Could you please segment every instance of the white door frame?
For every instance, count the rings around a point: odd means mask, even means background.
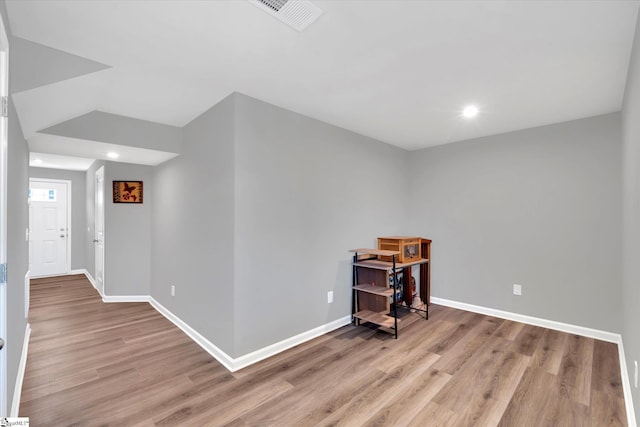
[[[94,259],[94,270],[96,287],[103,298],[106,294],[106,284],[105,261],[105,248],[104,244],[105,240],[105,204],[105,172],[104,164],[94,172]],[[102,222],[102,239],[101,241],[97,231],[96,222],[98,221],[98,217],[100,217]],[[98,186],[102,186],[101,196],[102,194],[102,200],[99,204],[99,197]],[[98,209],[99,205],[102,211],[100,216],[98,216]],[[98,265],[101,265],[101,277],[99,274]],[[102,182],[99,182],[98,176],[101,174]],[[102,250],[99,252],[99,246],[102,245]],[[98,259],[101,254],[100,264],[98,263]]]
[[[8,119],[5,117],[0,117],[0,264],[6,264],[7,260],[7,162],[8,138]],[[8,283],[0,283],[0,338],[5,339],[5,346],[0,352],[0,415],[4,416],[8,416],[7,381],[7,367],[6,348],[8,344],[13,345],[13,343],[7,343],[7,307],[6,303],[7,293],[6,288]],[[9,97],[8,86],[8,73],[9,47],[7,35],[4,26],[2,18],[0,16],[0,96],[5,97]]]
[[[66,272],[61,275],[69,274],[71,271],[71,256],[72,258],[71,249],[72,227],[72,211],[71,213],[72,203],[71,199],[72,195],[72,181],[70,180],[49,179],[41,178],[29,178],[29,183],[34,182],[48,183],[49,182],[59,184],[67,184],[67,237],[66,246],[67,253]],[[29,245],[31,245],[31,230],[29,230]],[[31,259],[29,259],[29,270],[31,266]],[[32,225],[31,219],[29,219],[29,225]],[[31,249],[28,254],[31,256]],[[29,205],[31,202],[29,199]]]

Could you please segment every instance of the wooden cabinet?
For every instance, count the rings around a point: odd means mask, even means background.
[[[352,287],[353,291],[352,308],[352,313],[354,324],[359,324],[363,321],[372,323],[390,330],[398,337],[399,310],[409,309],[424,313],[428,320],[429,289],[429,271],[430,239],[419,239],[421,257],[408,262],[399,262],[400,250],[394,250],[359,248],[350,251],[354,253],[353,260],[353,270]],[[421,280],[419,294],[421,299],[425,304],[423,309],[411,306],[413,295],[411,287],[411,270],[414,265],[420,265],[420,276]],[[403,299],[404,305],[399,301],[398,294],[399,277],[402,273],[404,279]]]
[[[400,252],[396,259],[397,262],[404,263],[416,261],[422,258],[421,253],[421,243],[420,245],[421,238],[417,237],[404,237],[395,236],[391,237],[378,237],[378,249],[390,250]],[[391,261],[390,257],[386,256],[381,256],[380,259],[387,261]]]

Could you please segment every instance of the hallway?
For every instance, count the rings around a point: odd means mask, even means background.
[[[176,396],[190,389],[192,385],[189,375],[205,374],[208,379],[219,377],[229,378],[228,372],[181,331],[146,303],[104,303],[83,274],[42,279],[32,279],[30,318],[32,330],[20,409],[21,416],[29,416],[33,425],[94,425],[106,423],[117,425],[131,425],[119,422],[133,415],[153,417],[154,412],[145,412],[145,408],[153,409],[156,403]]]

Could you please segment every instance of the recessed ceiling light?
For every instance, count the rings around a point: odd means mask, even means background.
[[[107,152],[106,154],[108,158],[115,159],[119,157],[119,154],[114,152]]]
[[[43,160],[39,158],[37,158],[33,160],[33,163],[38,164],[44,163],[43,162]]]
[[[475,117],[478,113],[479,112],[478,108],[474,105],[468,105],[463,109],[462,114],[463,116],[467,118],[471,118]]]

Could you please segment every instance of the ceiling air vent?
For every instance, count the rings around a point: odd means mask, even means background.
[[[317,19],[323,12],[322,10],[307,0],[250,0],[248,1],[298,31],[302,31]]]

